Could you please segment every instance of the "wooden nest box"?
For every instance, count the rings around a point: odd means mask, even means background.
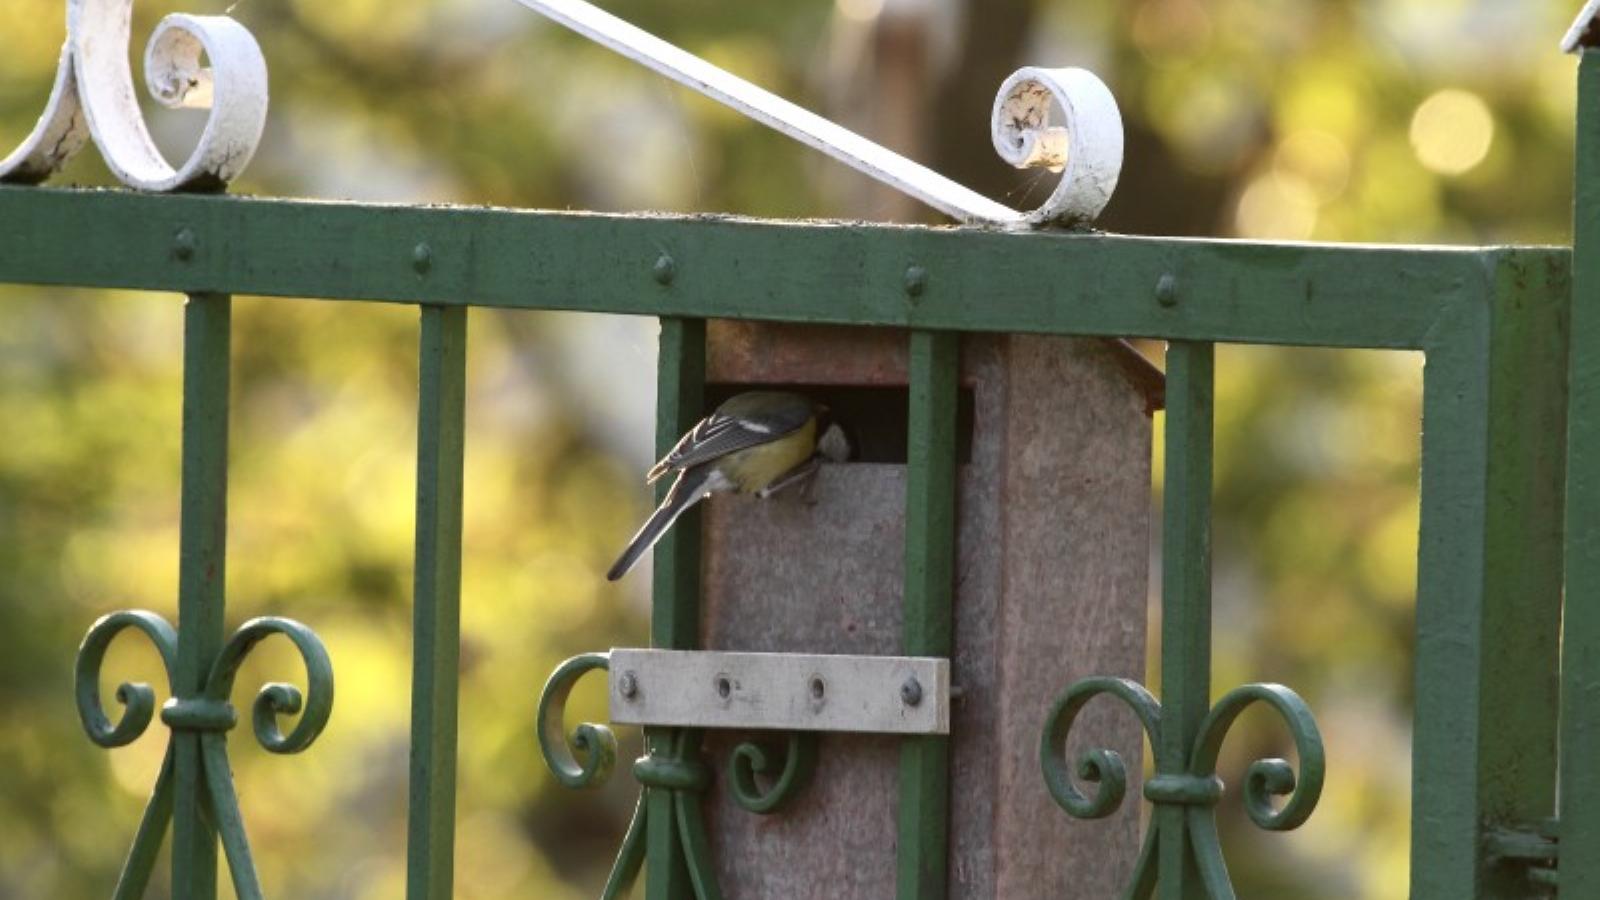
[[[1074,681],[1096,674],[1144,679],[1150,510],[1151,416],[1161,403],[1162,376],[1125,344],[1101,340],[1020,335],[966,335],[962,346],[954,653],[951,672],[950,896],[956,898],[1112,897],[1126,884],[1138,848],[1138,785],[1111,822],[1075,822],[1053,804],[1039,770],[1039,737],[1051,702]],[[762,386],[801,390],[825,402],[853,439],[857,459],[824,467],[808,501],[792,490],[763,502],[746,497],[713,497],[704,517],[702,642],[707,650],[886,655],[902,653],[902,631],[908,336],[901,331],[714,321],[708,329],[708,408],[739,391]],[[889,735],[824,734],[815,777],[781,815],[756,816],[737,808],[720,782],[705,804],[719,879],[729,898],[813,898],[875,900],[895,896],[899,739]],[[1132,715],[1108,706],[1089,708],[1073,739],[1120,752],[1137,779],[1143,739]],[[707,749],[722,758],[741,734],[712,732]]]

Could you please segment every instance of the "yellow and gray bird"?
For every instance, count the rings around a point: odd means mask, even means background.
[[[664,500],[644,523],[606,575],[609,581],[619,580],[685,511],[712,493],[730,492],[753,493],[763,498],[814,475],[820,463],[818,452],[819,418],[826,409],[799,394],[755,390],[733,396],[693,427],[648,473],[647,482],[651,484],[672,471],[679,474]]]

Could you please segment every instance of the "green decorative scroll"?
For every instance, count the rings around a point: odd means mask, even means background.
[[[307,674],[307,693],[288,683],[271,683],[261,688],[252,706],[252,728],[259,743],[271,753],[298,753],[309,747],[327,724],[333,703],[333,669],[324,645],[310,629],[290,619],[268,617],[249,620],[229,638],[213,662],[202,688],[190,697],[175,693],[161,709],[161,720],[172,732],[161,770],[113,894],[114,900],[133,900],[143,896],[173,814],[174,742],[179,734],[195,735],[200,744],[209,806],[224,849],[237,896],[243,900],[260,900],[263,896],[245,832],[226,751],[226,734],[239,719],[229,699],[241,664],[255,644],[272,635],[286,636],[300,652]],[[146,683],[122,683],[114,695],[124,711],[114,725],[104,712],[98,687],[105,653],[118,634],[131,628],[144,634],[158,650],[171,688],[177,655],[177,631],[159,615],[145,611],[123,611],[103,616],[88,630],[77,655],[75,692],[80,718],[88,737],[100,747],[113,748],[133,742],[148,728],[154,713],[155,690]],[[285,734],[280,725],[279,716],[299,714],[299,721]]]
[[[664,796],[696,900],[723,900],[712,862],[699,798],[712,781],[712,771],[700,758],[702,731],[695,729],[676,729],[665,753],[648,753],[635,762],[632,773],[643,789],[601,896],[605,900],[627,897],[645,862],[652,795]],[[544,761],[560,783],[574,789],[596,788],[605,782],[615,765],[617,742],[613,730],[602,724],[580,723],[569,736],[564,732],[562,715],[572,689],[587,672],[609,669],[609,653],[593,653],[573,657],[560,664],[543,687],[536,715],[538,738]],[[781,753],[760,741],[743,742],[735,747],[730,764],[732,797],[739,806],[756,814],[778,813],[808,782],[817,762],[817,734],[791,732]],[[756,776],[771,777],[771,785],[762,789]]]
[[[816,765],[818,736],[815,732],[788,732],[780,764],[776,761],[780,755],[764,741],[750,741],[741,743],[734,748],[731,763],[731,792],[736,804],[750,812],[763,815],[780,812],[810,779]],[[771,786],[763,791],[757,784],[757,774],[769,774],[774,777]]]
[[[615,763],[617,743],[612,730],[605,725],[582,723],[575,729],[569,745],[563,733],[563,715],[570,692],[585,673],[609,668],[609,653],[579,655],[562,663],[549,678],[541,694],[537,714],[539,744],[547,765],[562,785],[576,789],[596,787],[606,782]]]
[[[1125,679],[1096,676],[1073,684],[1053,705],[1041,738],[1040,757],[1045,782],[1053,798],[1069,815],[1084,819],[1103,818],[1119,808],[1126,794],[1127,770],[1121,755],[1104,747],[1085,750],[1076,759],[1075,776],[1093,787],[1087,795],[1075,785],[1062,751],[1077,716],[1090,699],[1102,695],[1114,697],[1135,711],[1155,753],[1155,775],[1144,786],[1144,797],[1158,807],[1175,807],[1182,810],[1183,834],[1173,834],[1153,826],[1149,829],[1124,898],[1142,900],[1153,896],[1160,873],[1161,841],[1181,841],[1191,852],[1207,896],[1216,900],[1235,900],[1212,813],[1225,788],[1215,771],[1221,746],[1229,727],[1246,708],[1265,702],[1283,718],[1295,743],[1300,762],[1300,775],[1283,759],[1256,760],[1248,767],[1244,788],[1246,809],[1254,824],[1268,831],[1296,829],[1307,820],[1319,799],[1326,772],[1325,753],[1320,733],[1308,706],[1294,691],[1280,685],[1254,683],[1228,693],[1210,710],[1186,759],[1176,759],[1163,752],[1161,704],[1141,684]]]

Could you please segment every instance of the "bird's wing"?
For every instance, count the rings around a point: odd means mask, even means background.
[[[680,470],[717,459],[735,452],[775,440],[802,427],[811,415],[809,409],[778,408],[773,410],[734,415],[719,411],[704,419],[688,432],[670,452],[651,469],[647,480],[653,482],[668,472]]]

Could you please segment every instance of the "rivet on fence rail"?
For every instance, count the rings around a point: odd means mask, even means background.
[[[662,286],[670,285],[676,276],[677,268],[675,260],[670,255],[662,253],[652,266],[652,277]]]
[[[1179,301],[1178,283],[1176,277],[1171,274],[1165,274],[1158,281],[1155,294],[1156,300],[1161,306],[1170,308],[1176,306]]]
[[[172,253],[175,258],[184,262],[190,261],[194,257],[197,247],[197,238],[190,228],[185,227],[178,230],[174,235],[172,245]]]
[[[904,290],[912,298],[920,297],[926,289],[929,275],[924,267],[914,265],[907,268],[904,278]]]

